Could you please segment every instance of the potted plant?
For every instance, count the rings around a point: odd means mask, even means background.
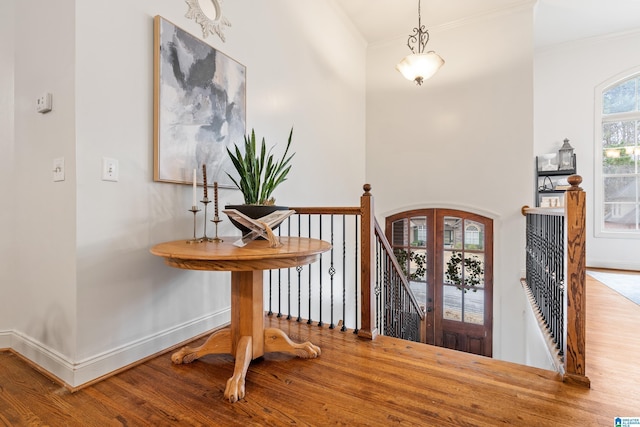
[[[227,172],[227,174],[238,189],[242,192],[244,199],[244,205],[227,205],[226,208],[237,209],[249,217],[257,219],[276,210],[288,209],[287,207],[275,205],[275,199],[272,194],[278,186],[287,179],[287,176],[291,169],[291,160],[296,153],[288,154],[292,139],[293,127],[289,135],[286,148],[282,156],[278,159],[274,159],[271,149],[267,150],[264,136],[258,149],[254,129],[244,137],[244,155],[237,145],[233,151],[227,147],[227,152],[238,175],[237,179]],[[241,229],[243,233],[249,231],[235,222],[235,226]]]

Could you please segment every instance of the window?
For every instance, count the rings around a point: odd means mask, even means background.
[[[614,82],[599,88],[597,111],[601,119],[596,128],[597,141],[596,148],[596,183],[596,235],[603,236],[614,235],[628,237],[640,237],[640,73]]]

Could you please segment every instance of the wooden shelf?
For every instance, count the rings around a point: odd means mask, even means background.
[[[535,166],[536,168],[536,178],[535,176],[536,184],[536,198],[535,203],[536,207],[540,207],[541,195],[546,194],[557,194],[562,195],[559,197],[564,197],[565,190],[546,189],[542,190],[540,189],[545,186],[545,181],[549,181],[551,188],[558,184],[550,177],[568,177],[577,173],[577,168],[576,155],[573,153],[573,161],[574,167],[573,169],[557,170],[540,170],[540,158],[536,156]],[[540,184],[542,179],[542,185]]]

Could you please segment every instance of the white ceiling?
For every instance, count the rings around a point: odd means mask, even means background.
[[[539,0],[535,1],[529,0],[423,0],[421,4],[422,23],[428,29],[443,26],[458,21],[496,12],[501,10],[535,3],[534,39],[536,47],[541,47],[572,40],[635,29],[640,29],[640,0]],[[418,24],[418,0],[337,0],[336,2],[344,11],[369,44],[407,37]]]

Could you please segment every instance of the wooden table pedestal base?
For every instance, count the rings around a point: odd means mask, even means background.
[[[187,346],[172,354],[171,360],[175,364],[189,363],[208,354],[232,354],[235,358],[235,365],[232,377],[227,380],[224,397],[233,403],[245,397],[245,378],[251,360],[258,358],[269,352],[281,352],[293,354],[301,358],[317,358],[321,353],[320,348],[310,342],[298,343],[293,342],[282,330],[275,328],[264,328],[263,294],[262,271],[232,272],[232,286],[231,327],[213,333],[201,346],[195,347]]]
[[[245,377],[252,358],[252,336],[243,336],[239,340],[235,354],[235,365],[232,377],[227,380],[224,397],[233,403],[245,397]],[[317,358],[321,353],[320,348],[310,342],[298,343],[293,342],[282,330],[275,328],[266,328],[264,332],[264,353],[281,352],[293,354],[301,358]],[[184,347],[172,355],[171,359],[174,364],[189,363],[203,356],[210,354],[231,354],[230,329],[224,329],[211,335],[204,344],[198,347]]]

